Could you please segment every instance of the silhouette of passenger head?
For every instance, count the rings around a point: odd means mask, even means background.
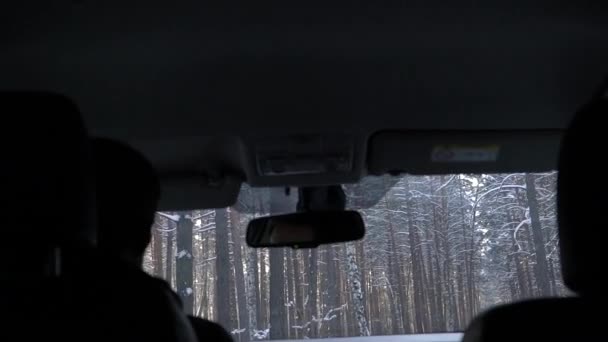
[[[151,239],[151,230],[160,194],[160,186],[158,177],[153,167],[145,157],[127,145],[116,141],[102,138],[95,138],[92,143],[97,189],[98,243],[99,248],[104,252],[121,257],[127,261],[141,265],[144,253]]]

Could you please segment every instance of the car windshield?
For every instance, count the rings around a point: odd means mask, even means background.
[[[231,208],[158,213],[150,246],[146,254],[144,265],[147,272],[167,280],[180,296],[187,312],[218,322],[233,334],[236,341],[276,339],[295,339],[448,332],[462,331],[478,312],[494,305],[533,297],[566,295],[567,291],[561,279],[556,222],[556,172],[522,174],[462,174],[427,176],[368,177],[358,185],[344,186],[348,199],[348,206],[359,210],[367,226],[366,237],[360,241],[299,250],[287,248],[253,249],[246,246],[244,235],[248,221],[254,217],[293,210],[296,201],[283,189],[252,189],[244,186],[238,203]]]

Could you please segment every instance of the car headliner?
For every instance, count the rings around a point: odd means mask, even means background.
[[[186,173],[202,163],[211,164],[234,153],[232,137],[261,137],[319,133],[348,132],[364,142],[374,133],[383,130],[563,130],[574,112],[585,102],[608,73],[608,9],[601,1],[580,1],[564,4],[552,0],[534,1],[459,1],[457,6],[434,1],[343,2],[290,1],[214,3],[205,1],[175,1],[169,6],[159,1],[41,1],[36,5],[10,1],[0,16],[2,28],[2,53],[0,57],[0,89],[27,89],[50,90],[68,95],[78,103],[93,134],[128,141],[148,155],[165,179],[171,174]],[[212,149],[221,156],[209,156]],[[526,170],[525,159],[519,167]]]

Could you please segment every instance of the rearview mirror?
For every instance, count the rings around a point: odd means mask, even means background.
[[[360,214],[355,211],[313,211],[295,213],[291,214],[258,218],[250,221],[247,230],[247,244],[252,247],[276,247],[313,248],[323,244],[327,244],[357,240],[363,238],[365,231],[364,223]]]

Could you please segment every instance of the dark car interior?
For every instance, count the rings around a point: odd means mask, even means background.
[[[361,239],[366,226],[357,211],[346,210],[343,186],[364,183],[366,176],[423,175],[558,171],[557,206],[562,276],[572,295],[567,298],[544,298],[503,305],[480,313],[462,334],[446,336],[347,337],[355,341],[493,341],[586,340],[601,336],[606,297],[603,275],[605,255],[601,254],[606,238],[604,222],[605,185],[584,183],[590,172],[596,172],[604,156],[603,117],[608,111],[608,3],[597,1],[469,1],[304,2],[112,1],[58,1],[6,2],[0,12],[0,105],[3,125],[2,144],[3,232],[1,285],[2,340],[167,341],[232,340],[231,333],[212,322],[187,316],[170,288],[118,261],[103,257],[98,246],[98,177],[91,141],[98,136],[127,145],[149,162],[159,180],[158,212],[235,207],[242,187],[299,189],[298,212],[250,221],[246,243],[255,248],[283,246],[309,248]],[[479,154],[462,156],[454,146],[473,146]],[[117,163],[115,177],[123,177],[128,161]],[[369,208],[380,200],[371,193],[364,201]],[[117,285],[117,276],[129,278],[129,286]]]

